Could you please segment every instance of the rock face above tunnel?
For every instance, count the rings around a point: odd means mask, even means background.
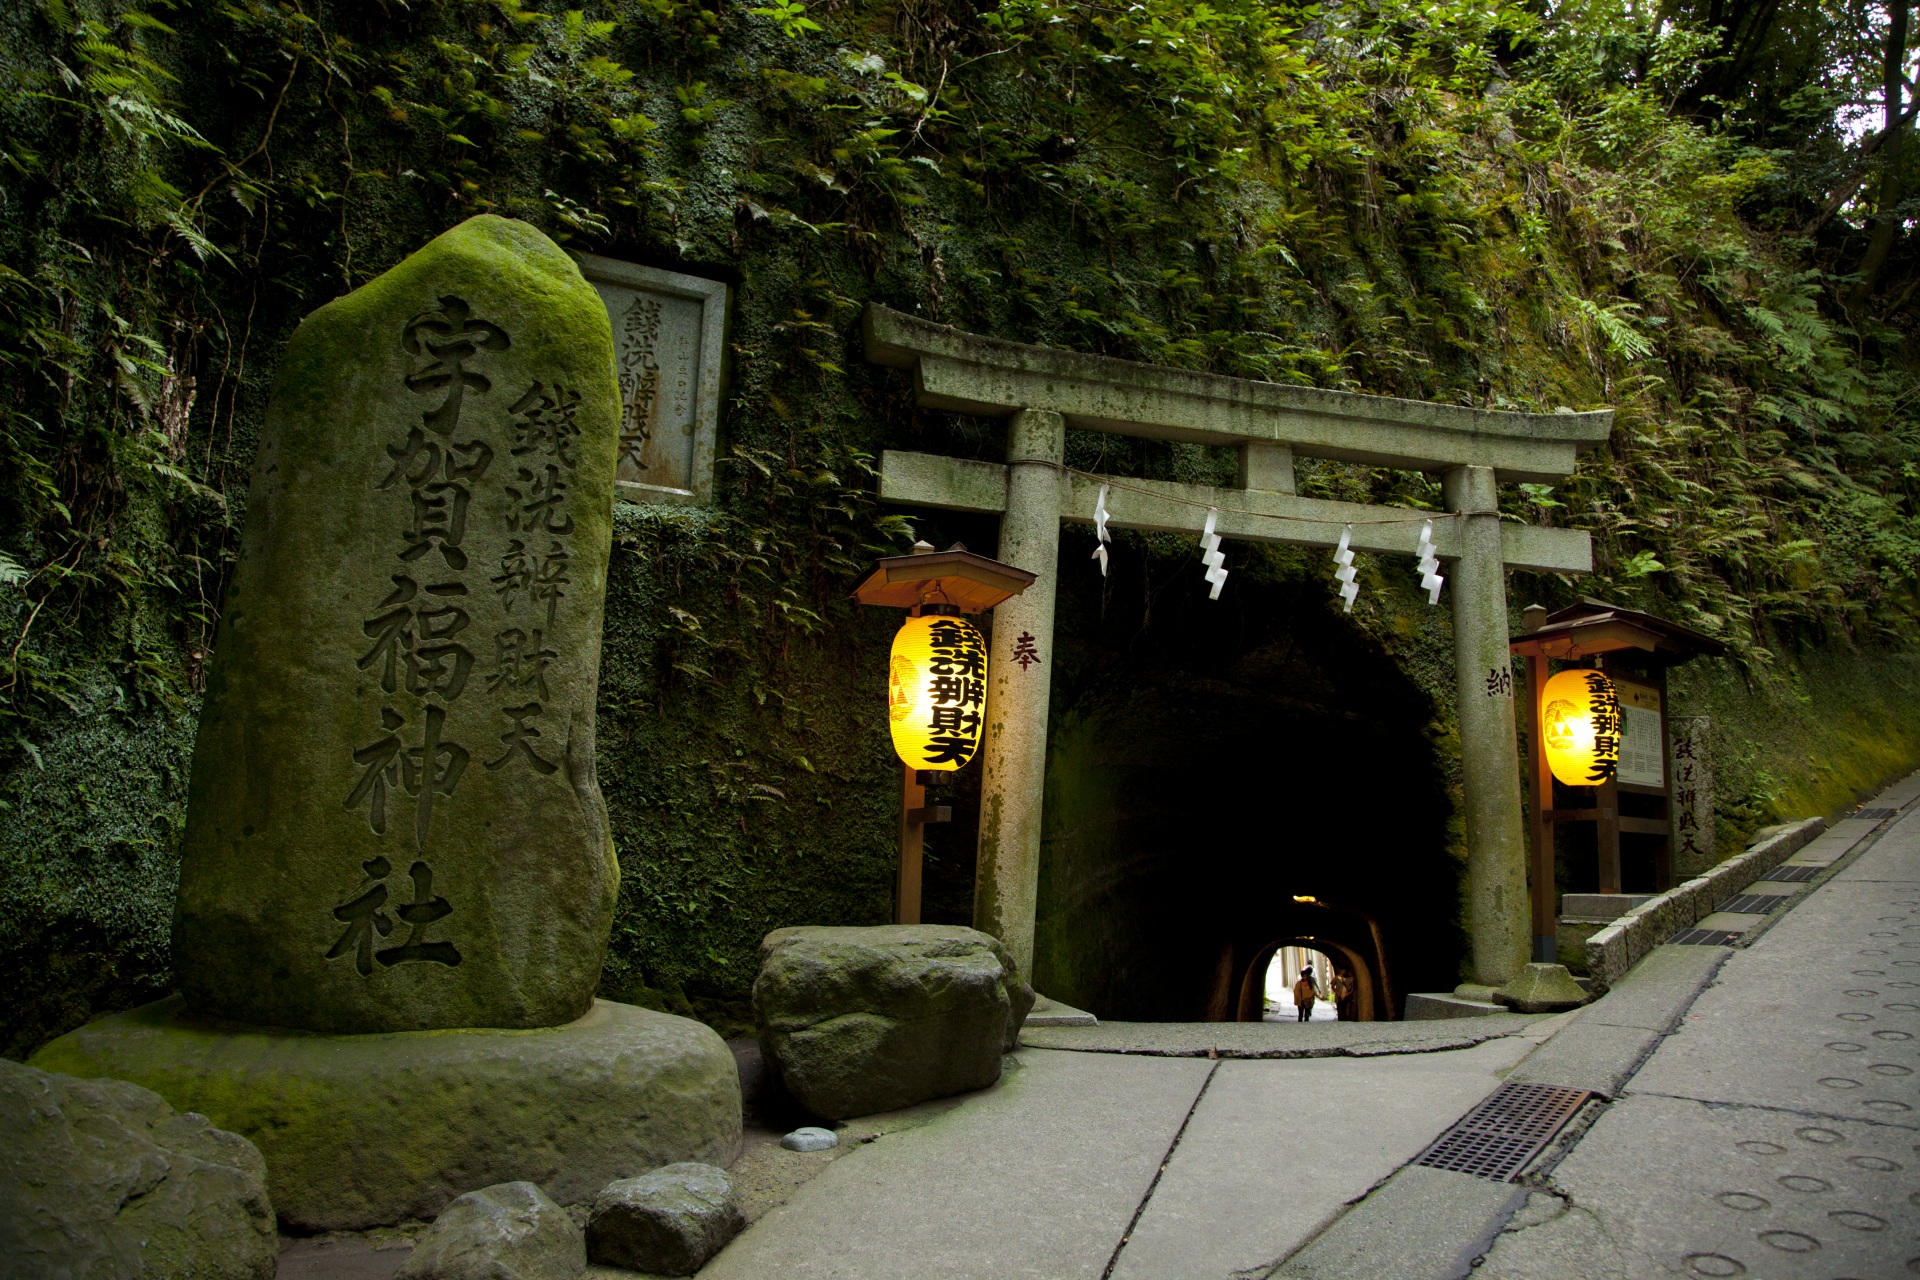
[[[20,1277],[194,1278],[198,1280],[273,1280],[279,1244],[262,1155],[245,1138],[216,1128],[200,1115],[180,1113],[151,1091],[120,1080],[82,1080],[0,1059],[0,1271]]]
[[[226,599],[194,756],[174,939],[175,971],[191,1008],[202,1015],[327,1033],[558,1026],[587,1012],[603,959],[619,877],[594,769],[594,726],[620,408],[607,310],[570,258],[530,224],[482,215],[453,228],[372,282],[306,317],[281,358],[251,481],[239,562]]]
[[[776,930],[763,940],[754,1003],[763,1053],[795,1100],[818,1116],[836,1120],[883,1111],[992,1085],[999,1077],[1004,1053],[1010,1051],[1035,997],[1001,944],[989,935],[961,926],[901,925],[876,927],[811,927]]]

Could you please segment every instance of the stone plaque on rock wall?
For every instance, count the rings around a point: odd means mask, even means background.
[[[728,287],[720,282],[585,254],[577,255],[583,272],[604,300],[612,327],[622,407],[617,488],[619,497],[639,503],[705,503],[711,501]]]
[[[239,561],[227,595],[194,757],[174,940],[176,974],[194,1013],[329,1033],[561,1025],[588,1010],[603,958],[619,879],[594,768],[594,721],[620,410],[607,313],[573,261],[531,225],[483,215],[447,232],[379,278],[308,316],[281,357],[253,472]]]
[[[1710,749],[1711,719],[1705,716],[1680,716],[1670,719],[1672,798],[1671,811],[1674,878],[1677,883],[1705,872],[1717,863],[1713,774]]]

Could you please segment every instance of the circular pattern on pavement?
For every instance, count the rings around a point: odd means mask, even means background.
[[[1735,1277],[1746,1274],[1746,1268],[1739,1261],[1721,1254],[1711,1253],[1688,1254],[1684,1260],[1688,1270],[1696,1276],[1718,1278]]]
[[[1839,1042],[1829,1042],[1824,1046],[1833,1051],[1846,1053],[1863,1052],[1866,1047],[1860,1044],[1843,1041]]]
[[[1891,1041],[1903,1041],[1913,1039],[1912,1034],[1904,1031],[1888,1029],[1872,1031],[1873,1036],[1879,1039]]]
[[[1793,1191],[1805,1193],[1818,1193],[1831,1190],[1831,1183],[1824,1179],[1810,1175],[1799,1175],[1791,1174],[1781,1176],[1777,1180],[1780,1184]]]
[[[1827,1217],[1839,1224],[1858,1231],[1875,1232],[1886,1230],[1890,1225],[1886,1220],[1871,1214],[1859,1211],[1842,1210],[1830,1212]]]
[[[1760,1234],[1761,1241],[1776,1249],[1791,1252],[1810,1252],[1819,1250],[1821,1246],[1820,1241],[1815,1237],[1799,1232],[1787,1230],[1772,1230]]]
[[[1912,1069],[1902,1065],[1886,1063],[1870,1065],[1869,1070],[1879,1075],[1900,1077],[1912,1075]]]
[[[1796,1135],[1806,1141],[1817,1143],[1823,1145],[1828,1145],[1844,1141],[1843,1136],[1838,1132],[1828,1129],[1815,1126],[1809,1126],[1796,1130]]]
[[[1825,1077],[1818,1081],[1821,1085],[1832,1089],[1847,1090],[1861,1087],[1861,1082],[1849,1078],[1837,1077]]]
[[[1775,1155],[1783,1153],[1786,1149],[1784,1146],[1764,1140],[1745,1140],[1735,1144],[1738,1148],[1751,1154],[1760,1155]]]
[[[1896,1162],[1881,1157],[1862,1155],[1849,1157],[1846,1163],[1862,1169],[1879,1172],[1897,1171],[1903,1167]]]
[[[1855,1012],[1843,1012],[1835,1015],[1838,1019],[1858,1022],[1872,1020],[1874,1015],[1857,1011]]]
[[[1718,1194],[1715,1198],[1719,1203],[1728,1208],[1744,1212],[1757,1211],[1771,1207],[1771,1201],[1756,1194],[1737,1191],[1729,1191]]]

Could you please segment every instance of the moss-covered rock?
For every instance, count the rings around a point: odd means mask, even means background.
[[[370,283],[307,317],[282,358],[253,476],[239,566],[229,591],[194,756],[174,939],[177,974],[190,1006],[213,1017],[328,1032],[561,1025],[587,1011],[603,961],[619,877],[595,772],[594,727],[620,408],[606,308],[571,260],[531,225],[483,215],[457,226]]]
[[[154,1092],[120,1080],[82,1080],[0,1060],[0,1254],[7,1276],[28,1278],[114,1277],[118,1280],[272,1280],[277,1267],[278,1241],[262,1155],[243,1137],[214,1128],[204,1116],[178,1113]]]
[[[817,1115],[835,1120],[889,1110],[990,1085],[999,1079],[1003,1053],[1010,1051],[1035,997],[997,938],[966,927],[937,925],[900,925],[865,928],[806,927],[777,930],[766,937],[753,996],[763,1052],[794,1099]]]
[[[471,1191],[455,1199],[432,1224],[395,1275],[395,1280],[570,1280],[584,1272],[587,1261],[583,1233],[566,1211],[534,1184],[521,1181]]]
[[[191,1109],[251,1139],[265,1156],[273,1199],[283,1224],[309,1230],[357,1229],[434,1217],[464,1191],[510,1181],[533,1181],[563,1204],[587,1203],[609,1182],[684,1159],[729,1164],[742,1143],[738,1071],[724,1041],[699,1023],[605,1001],[567,1027],[532,1030],[464,1030],[333,1036],[204,1023],[187,1018],[177,997],[96,1021],[49,1044],[33,1060],[43,1070],[136,1080],[182,1110]]]
[[[587,1226],[587,1253],[592,1262],[640,1272],[671,1276],[693,1275],[746,1226],[738,1194],[724,1169],[691,1161],[664,1167],[644,1176],[610,1183],[595,1200]]]

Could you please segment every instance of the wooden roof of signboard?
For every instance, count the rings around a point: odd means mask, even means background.
[[[1581,597],[1580,602],[1549,615],[1541,626],[1509,641],[1512,654],[1568,660],[1634,648],[1648,655],[1647,660],[1659,666],[1678,665],[1698,655],[1719,656],[1725,652],[1724,643],[1701,632],[1642,611],[1619,606],[1591,597]]]
[[[1024,591],[1037,579],[1035,574],[959,548],[941,552],[935,551],[880,559],[873,573],[852,593],[859,603],[910,609],[930,600],[952,604],[965,613],[981,613]]]

